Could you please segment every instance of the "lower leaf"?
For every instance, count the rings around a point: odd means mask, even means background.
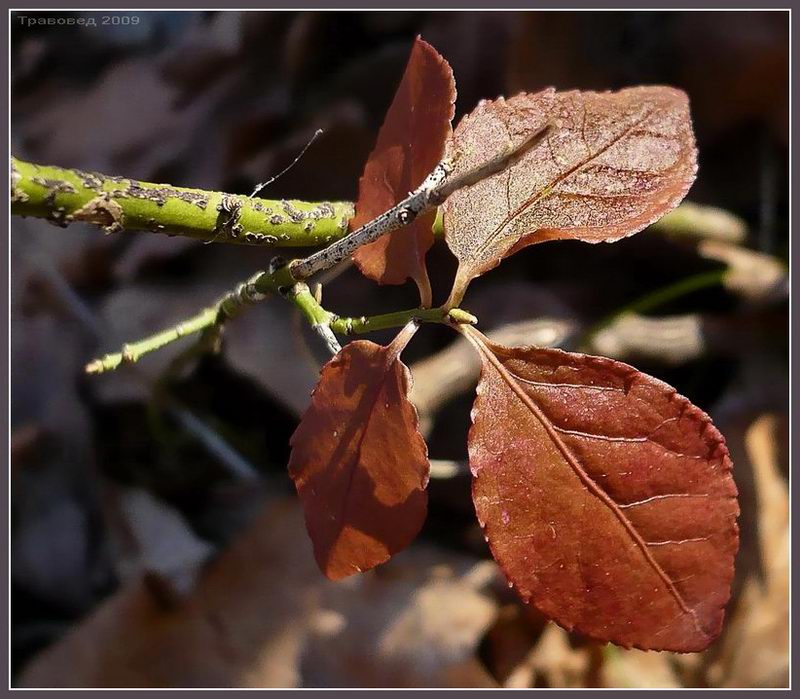
[[[427,511],[427,485],[430,467],[426,445],[417,428],[418,420],[416,410],[409,400],[410,373],[398,356],[417,327],[410,323],[387,348],[368,341],[356,341],[347,345],[323,367],[309,407],[292,437],[289,470],[303,504],[307,528],[313,543],[315,557],[323,573],[331,579],[340,579],[383,563],[410,543],[422,527]]]
[[[732,464],[723,438],[706,415],[668,385],[617,361],[551,349],[509,348],[493,344],[473,329],[464,331],[482,356],[482,373],[472,414],[469,448],[475,509],[493,555],[520,596],[565,628],[627,647],[685,652],[703,650],[719,634],[733,576],[733,560],[738,547],[736,488],[731,475]]]

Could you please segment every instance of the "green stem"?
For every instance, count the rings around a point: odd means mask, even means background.
[[[434,309],[416,308],[367,317],[341,317],[325,309],[314,296],[305,283],[299,282],[282,292],[301,312],[311,325],[326,341],[333,353],[339,347],[331,331],[342,335],[363,334],[386,329],[403,327],[412,319],[425,323],[462,324],[474,324],[478,321],[473,315],[461,309],[438,308]],[[124,345],[120,352],[108,354],[89,363],[86,367],[87,373],[96,374],[114,370],[124,363],[134,363],[144,356],[192,333],[218,331],[225,320],[235,316],[247,305],[260,300],[254,290],[262,280],[273,278],[265,273],[260,273],[212,306],[175,326],[138,341]]]
[[[115,369],[123,363],[135,363],[143,356],[186,336],[203,331],[209,333],[219,333],[225,321],[235,317],[247,306],[263,300],[268,294],[277,293],[288,287],[292,281],[287,268],[283,267],[272,273],[258,272],[245,282],[241,283],[232,291],[226,294],[214,304],[176,325],[141,340],[124,345],[120,352],[108,354],[87,364],[85,368],[87,373],[101,373]]]
[[[581,344],[586,346],[598,332],[612,323],[621,316],[630,313],[645,314],[673,300],[702,289],[716,286],[722,283],[728,270],[724,268],[691,276],[647,294],[615,311],[586,330]]]
[[[121,352],[108,354],[87,364],[85,369],[87,373],[95,374],[114,370],[123,363],[135,363],[143,356],[159,349],[181,338],[211,327],[215,324],[218,316],[218,307],[210,307],[203,310],[196,315],[175,326],[138,341],[124,345]]]
[[[334,332],[343,335],[363,334],[391,328],[403,327],[411,320],[415,320],[425,323],[462,324],[460,323],[474,324],[478,320],[473,316],[460,309],[432,308],[434,309],[420,307],[366,317],[337,317],[331,322],[330,326]]]
[[[693,292],[721,284],[728,269],[724,269],[701,273],[682,279],[675,283],[654,291],[623,307],[620,313],[632,312],[642,314],[649,312],[662,305]]]
[[[433,309],[420,307],[371,316],[345,317],[337,315],[325,309],[304,283],[297,283],[288,295],[313,327],[326,326],[336,333],[344,336],[369,333],[387,329],[403,327],[412,319],[423,323],[464,324],[474,324],[478,321],[473,315],[459,308],[449,309],[442,307]]]
[[[108,233],[129,230],[141,230],[191,237],[199,240],[254,245],[287,246],[319,246],[341,238],[347,233],[348,222],[353,214],[353,204],[348,202],[310,203],[292,200],[270,200],[140,181],[78,170],[32,164],[11,157],[11,208],[14,215],[41,217],[61,227],[78,220],[99,225]]]

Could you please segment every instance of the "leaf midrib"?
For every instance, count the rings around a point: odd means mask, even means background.
[[[559,175],[524,202],[514,211],[508,214],[496,227],[476,251],[478,255],[482,254],[499,234],[515,219],[528,209],[551,194],[555,187],[585,167],[627,136],[634,130],[645,122],[657,111],[653,109],[646,112],[642,117],[587,157],[575,164],[565,172]],[[506,173],[507,178],[511,177],[510,168]]]
[[[648,550],[646,543],[619,507],[609,495],[603,491],[585,470],[572,452],[556,432],[552,423],[537,404],[520,388],[516,381],[517,377],[507,369],[481,339],[475,337],[480,350],[511,389],[540,422],[567,462],[579,478],[594,495],[609,508],[623,526],[628,534],[639,549],[647,562],[661,579],[683,612],[690,615],[697,630],[706,637],[711,637],[702,627],[695,611],[685,601],[671,579]]]

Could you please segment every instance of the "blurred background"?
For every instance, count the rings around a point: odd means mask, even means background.
[[[464,459],[476,362],[445,328],[424,328],[403,356],[415,376],[414,396],[433,461],[428,522],[412,547],[375,571],[333,584],[318,573],[286,467],[289,441],[326,354],[288,304],[269,300],[228,325],[222,352],[177,373],[167,371],[178,345],[113,374],[87,378],[82,366],[95,356],[182,319],[270,261],[271,249],[215,246],[143,233],[109,236],[80,223],[63,230],[33,219],[12,218],[12,682],[22,686],[773,687],[788,685],[788,186],[788,14],[775,12],[598,13],[256,12],[137,12],[138,25],[101,26],[101,13],[87,13],[99,26],[26,26],[12,15],[12,153],[21,159],[161,182],[245,193],[290,163],[318,127],[325,131],[294,168],[261,193],[268,198],[351,199],[415,37],[420,33],[452,63],[458,90],[456,121],[480,99],[545,87],[611,89],[646,83],[669,83],[689,92],[700,155],[700,174],[687,200],[704,207],[611,246],[559,241],[526,249],[472,285],[464,304],[495,337],[616,356],[668,382],[710,414],[730,445],[741,496],[741,548],[724,634],[703,654],[645,653],[596,644],[565,632],[519,602],[492,561],[474,517]],[[371,314],[416,305],[414,286],[376,288],[350,267],[326,285],[325,306],[345,315]],[[441,243],[428,256],[435,301],[445,298],[456,265]]]

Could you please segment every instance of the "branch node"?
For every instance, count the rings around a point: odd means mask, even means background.
[[[453,308],[448,311],[447,316],[451,322],[460,325],[464,324],[471,325],[475,325],[478,321],[477,317],[470,313],[460,308]]]

